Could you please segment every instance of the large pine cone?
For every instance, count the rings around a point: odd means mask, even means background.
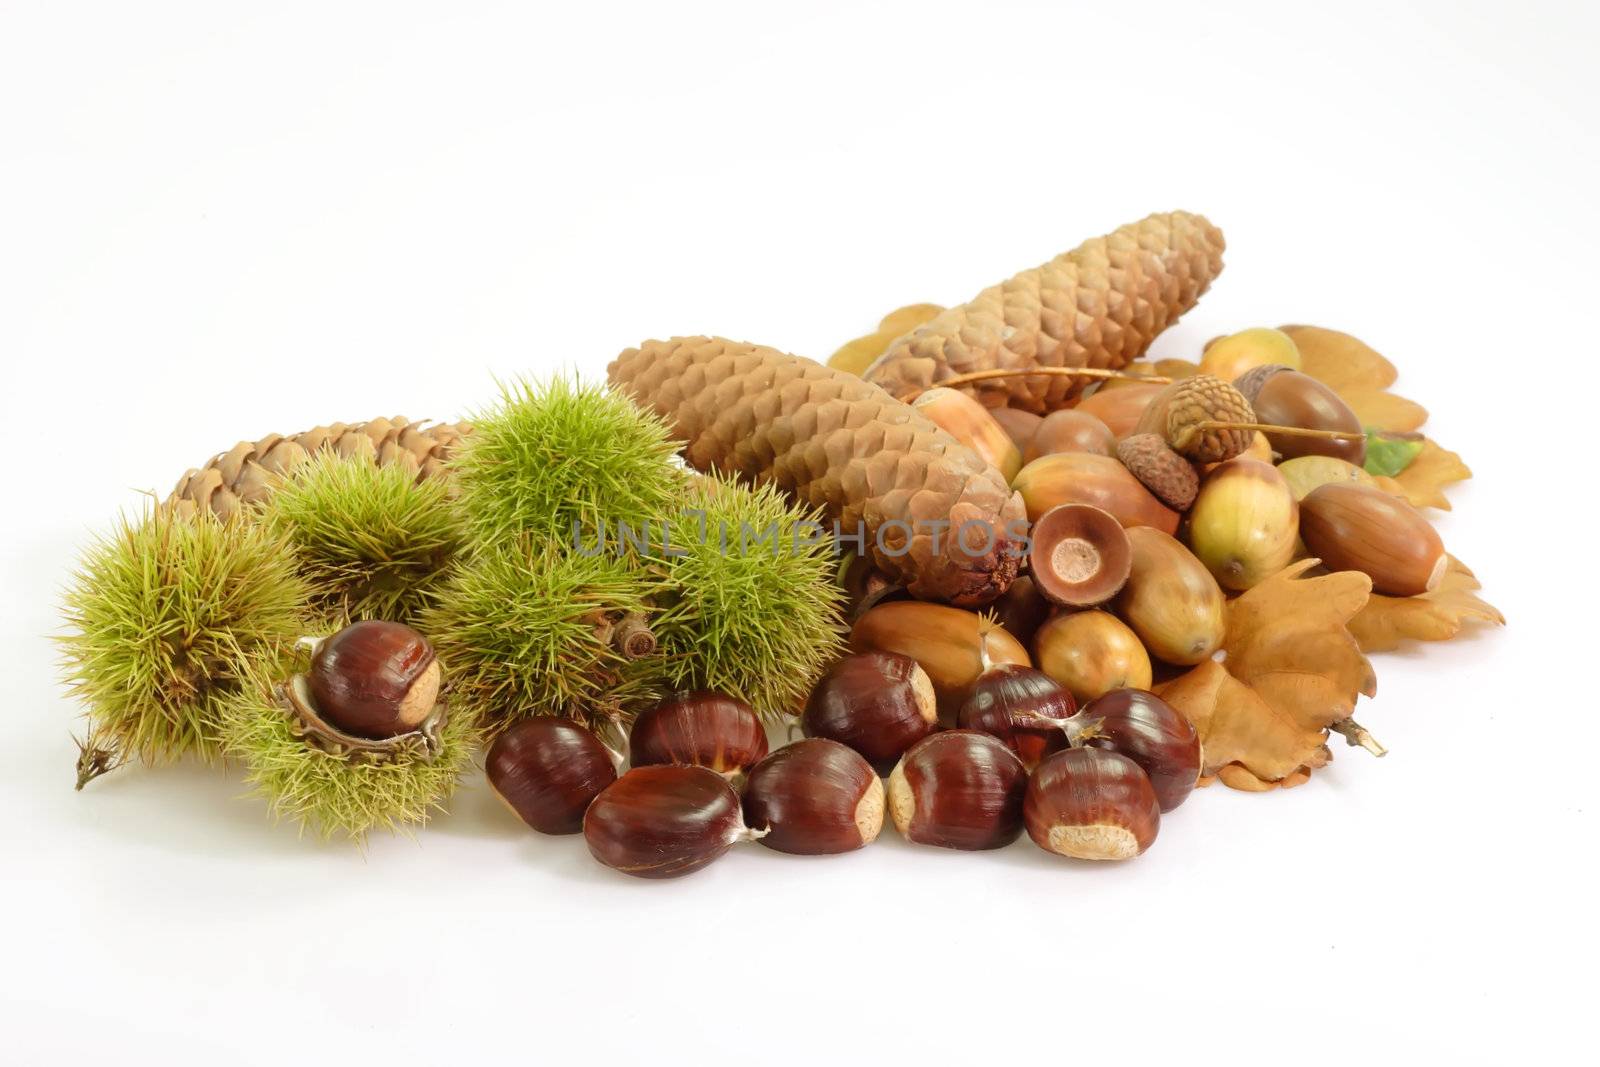
[[[864,526],[873,562],[918,597],[967,606],[986,604],[1005,590],[1019,568],[1018,540],[1025,534],[1025,509],[999,472],[928,419],[857,376],[761,346],[706,336],[648,342],[622,353],[609,367],[610,380],[672,425],[676,436],[686,441],[685,458],[697,469],[729,472],[753,481],[770,481],[810,506],[821,508],[849,534]],[[966,549],[951,534],[969,523]]]
[[[1087,242],[1047,263],[985,290],[967,304],[949,309],[894,342],[863,375],[898,398],[937,386],[952,376],[990,369],[1024,370],[1037,367],[1086,367],[1117,370],[1143,354],[1156,336],[1194,305],[1222,268],[1223,235],[1202,216],[1179,211],[1154,215]],[[1060,408],[1093,381],[1050,374],[1002,378],[958,386],[991,407],[1010,406],[1042,414]]]

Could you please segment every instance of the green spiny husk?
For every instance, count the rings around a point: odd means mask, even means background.
[[[433,643],[452,686],[452,700],[471,709],[491,732],[533,714],[565,714],[593,722],[654,693],[661,673],[659,654],[630,661],[611,640],[615,624],[628,615],[651,617],[660,582],[635,559],[608,553],[591,556],[562,550],[559,545],[523,537],[506,544],[486,546],[457,562],[435,605],[424,612],[418,626]]]
[[[276,687],[307,668],[307,656],[289,646],[252,658],[245,685],[222,701],[221,713],[226,755],[243,763],[254,794],[265,799],[274,818],[291,820],[324,840],[343,836],[360,844],[372,830],[404,830],[426,823],[453,791],[480,738],[471,712],[452,703],[440,733],[441,749],[431,760],[411,759],[385,764],[354,762],[319,749],[297,735],[291,715],[279,702]]]
[[[798,713],[817,676],[843,651],[840,618],[844,592],[833,580],[838,565],[815,514],[791,502],[771,484],[752,489],[732,481],[702,475],[688,494],[685,514],[672,524],[671,553],[658,552],[651,558],[670,586],[666,610],[654,623],[671,685],[678,688],[709,688],[740,697],[770,722]]]
[[[259,521],[295,545],[302,574],[310,584],[319,611],[355,621],[370,619],[411,622],[433,597],[445,578],[447,563],[461,547],[466,532],[446,479],[419,479],[401,465],[378,466],[365,457],[350,458],[325,450],[295,466],[262,510]]]
[[[557,377],[539,385],[520,380],[502,386],[499,405],[471,417],[474,430],[450,462],[458,476],[462,507],[478,544],[504,543],[523,535],[550,540],[575,538],[574,523],[583,531],[593,531],[602,523],[627,522],[636,526],[669,512],[687,477],[673,459],[677,448],[665,423],[604,386],[587,385],[569,377]]]
[[[70,632],[62,637],[65,680],[85,705],[96,738],[146,762],[160,762],[191,752],[209,761],[219,753],[219,704],[239,686],[249,659],[263,648],[294,639],[306,630],[310,591],[296,570],[294,551],[282,538],[253,523],[221,521],[208,513],[188,516],[152,506],[136,517],[121,516],[114,531],[90,544],[65,596],[64,616]]]

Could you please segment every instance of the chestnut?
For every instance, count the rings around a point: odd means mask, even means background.
[[[1001,848],[1018,837],[1022,828],[1022,804],[1029,776],[1019,757],[999,739],[977,731],[957,729],[928,736],[905,753],[888,780],[887,805],[897,830],[909,841],[954,849],[977,850]]]
[[[1110,860],[1130,858],[1146,851],[1158,833],[1161,812],[1154,789],[1144,771],[1132,759],[1115,752],[1089,748],[1074,748],[1052,754],[1041,763],[1027,784],[1023,810],[1028,835],[1044,850],[1077,859]]]
[[[680,765],[652,765],[631,769],[598,794],[583,818],[583,833],[591,854],[601,863],[626,874],[646,878],[668,878],[693,873],[719,858],[735,843],[760,837],[765,832],[746,829],[742,819],[739,798],[723,776],[707,767]]]
[[[581,832],[585,812],[594,798],[617,778],[617,757],[588,728],[570,719],[536,716],[510,725],[489,747],[485,762],[487,777],[494,792],[534,830],[548,834],[571,834]]]
[[[1071,607],[1090,607],[1106,602],[1116,595],[1129,578],[1133,552],[1126,532],[1116,517],[1092,504],[1068,503],[1055,506],[1043,513],[1033,525],[1030,533],[1029,572],[1038,590],[1051,602]]]
[[[974,684],[958,713],[958,726],[996,737],[1017,753],[1026,768],[1031,770],[1048,754],[1069,746],[1069,732],[1065,723],[1075,712],[1075,702],[1070,692],[1039,670],[1011,664],[1001,664],[985,671]]]
[[[1091,700],[1078,715],[1091,731],[1082,743],[1088,746],[1117,752],[1135,761],[1149,778],[1163,814],[1179,806],[1195,788],[1201,768],[1201,743],[1195,728],[1183,715],[1155,694],[1137,689],[1117,689]]]
[[[840,743],[820,737],[791,743],[767,756],[749,772],[742,801],[746,825],[769,831],[760,841],[764,846],[788,853],[815,855],[851,852],[876,839],[883,826],[885,795],[880,777],[860,754]]]
[[[711,691],[678,692],[638,716],[631,729],[629,742],[631,762],[635,767],[660,764],[701,765],[728,777],[742,773],[768,753],[768,741],[764,727],[748,704],[734,697]]]
[[[805,735],[838,741],[859,753],[881,774],[887,774],[905,751],[934,731],[938,720],[937,697],[930,677],[912,657],[891,652],[862,652],[843,656],[818,680],[800,721]]]
[[[440,690],[441,668],[431,644],[420,633],[398,622],[364,621],[350,625],[315,645],[308,680],[317,713],[331,725],[350,735],[371,740],[391,738],[415,730],[435,708]]]

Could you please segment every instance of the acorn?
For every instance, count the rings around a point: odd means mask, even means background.
[[[1302,357],[1294,340],[1284,331],[1271,328],[1252,328],[1214,339],[1205,346],[1200,363],[1200,371],[1226,381],[1236,382],[1240,375],[1258,366],[1272,364],[1283,365],[1299,371]]]
[[[1190,548],[1224,588],[1237,591],[1247,590],[1288,564],[1294,554],[1300,511],[1286,480],[1272,465],[1240,458],[1219,465],[1206,476],[1188,516],[1187,540]]]
[[[1300,533],[1308,548],[1331,570],[1355,570],[1370,576],[1375,592],[1400,597],[1420,595],[1437,587],[1450,563],[1440,539],[1431,524],[1410,504],[1373,487],[1349,484],[1327,484],[1313,490],[1301,504]]]
[[[1373,476],[1362,468],[1342,459],[1326,456],[1300,456],[1277,465],[1278,470],[1288,483],[1296,501],[1302,501],[1310,492],[1323,485],[1333,483],[1371,486],[1376,484]]]
[[[328,723],[347,734],[371,740],[389,739],[417,729],[437,706],[442,672],[431,644],[420,633],[403,624],[384,621],[361,621],[346,627],[315,645],[307,681],[316,712]]]
[[[1248,401],[1229,383],[1206,373],[1175,381],[1165,387],[1149,404],[1135,429],[1136,434],[1154,433],[1166,441],[1172,449],[1191,461],[1199,463],[1218,463],[1237,456],[1251,445],[1256,417]]]
[[[962,850],[999,849],[1017,838],[1022,830],[1022,804],[1029,776],[1019,757],[999,739],[970,730],[953,730],[932,735],[910,748],[889,777],[886,801],[896,828],[908,841]]]
[[[674,694],[637,716],[630,731],[629,752],[634,767],[661,764],[700,765],[729,777],[742,773],[768,754],[768,742],[764,726],[748,704],[734,697],[712,691],[694,691]]]
[[[1173,534],[1177,528],[1179,516],[1154,496],[1115,458],[1087,453],[1053,453],[1025,465],[1011,484],[1023,496],[1029,522],[1037,522],[1044,513],[1054,507],[1071,503],[1092,505],[1111,514],[1124,526],[1151,526]]]
[[[1139,433],[1123,439],[1117,446],[1117,457],[1140,482],[1165,505],[1177,511],[1187,511],[1198,492],[1199,476],[1191,463],[1168,446],[1163,438],[1153,433]]]
[[[933,684],[926,671],[911,657],[893,652],[860,652],[842,657],[820,679],[811,694],[800,723],[806,736],[839,742],[860,754],[880,773],[887,774],[903,753],[938,727],[938,708]]]
[[[850,852],[878,838],[884,821],[885,793],[881,779],[861,755],[845,745],[823,738],[810,738],[792,743],[768,755],[749,772],[742,797],[746,824],[769,831],[760,841],[764,846],[787,853],[814,855]]]
[[[1138,637],[1125,623],[1104,611],[1088,610],[1055,615],[1041,627],[1035,638],[1035,649],[1038,668],[1069,691],[1080,705],[1116,688],[1148,689],[1152,680],[1152,668],[1148,653]]]
[[[982,618],[974,612],[929,602],[908,600],[881,603],[859,618],[851,630],[849,645],[855,652],[884,651],[909,656],[925,671],[934,688],[941,714],[952,719],[960,698],[982,670],[981,654],[986,653],[993,662],[1033,665],[1024,646],[1000,627],[984,635]]]
[[[1155,383],[1130,384],[1114,389],[1100,388],[1079,402],[1073,410],[1096,417],[1109,429],[1116,439],[1133,433],[1148,406],[1162,391],[1165,386]]]
[[[1041,763],[1026,786],[1023,815],[1029,836],[1044,850],[1068,857],[1091,860],[1120,860],[1143,854],[1155,840],[1160,824],[1160,806],[1147,774],[1131,759],[1115,752],[1091,748],[1074,748],[1052,754]]]
[[[990,409],[990,414],[1012,440],[1020,452],[1025,453],[1034,435],[1043,421],[1043,417],[1034,413],[1015,408],[1003,406],[998,408]]]
[[[698,871],[726,853],[735,843],[762,838],[766,831],[748,829],[742,820],[740,799],[722,775],[705,767],[681,765],[656,765],[632,768],[594,798],[583,819],[583,832],[591,854],[602,864],[630,875],[646,878],[672,878]]]
[[[1103,695],[1088,703],[1077,716],[1087,724],[1088,735],[1081,742],[1087,746],[1118,752],[1134,761],[1146,774],[1164,814],[1183,804],[1198,782],[1202,756],[1200,737],[1191,722],[1154,693],[1135,689],[1117,689]]]
[[[975,452],[1000,472],[1008,482],[1015,476],[1022,465],[1021,453],[1015,443],[982,403],[957,389],[939,387],[927,390],[912,401],[912,407]]]
[[[1071,607],[1092,607],[1113,598],[1127,580],[1131,564],[1131,550],[1127,533],[1114,516],[1099,508],[1084,504],[1062,504],[1047,511],[1033,525],[1030,536],[1029,572],[1041,594],[1052,602]]]
[[[586,727],[570,719],[536,716],[514,723],[497,737],[486,754],[485,770],[492,789],[509,808],[537,832],[556,835],[582,832],[584,815],[593,799],[616,779],[619,758]]]
[[[1365,462],[1366,444],[1361,421],[1346,402],[1331,388],[1315,378],[1284,365],[1263,365],[1248,371],[1236,380],[1235,385],[1249,402],[1259,423],[1309,430],[1342,431],[1347,437],[1315,437],[1263,430],[1272,448],[1286,459],[1312,455],[1322,455],[1343,459],[1359,467]]]
[[[1112,456],[1116,445],[1116,439],[1106,424],[1092,414],[1079,408],[1057,410],[1044,417],[1023,453],[1023,463],[1029,463],[1043,455],[1073,452]]]
[[[1175,538],[1154,529],[1136,528],[1127,531],[1131,553],[1130,576],[1111,608],[1128,624],[1151,655],[1168,663],[1187,666],[1205,661],[1220,647],[1226,631],[1225,595],[1206,566]]]

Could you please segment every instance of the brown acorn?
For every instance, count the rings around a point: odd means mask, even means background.
[[[953,730],[929,736],[907,752],[888,779],[887,804],[897,830],[909,841],[954,849],[981,850],[1003,847],[1021,834],[1022,804],[1029,776],[1019,757],[999,739],[972,730]]]
[[[1212,657],[1226,635],[1225,596],[1207,567],[1179,541],[1152,528],[1128,529],[1132,559],[1129,578],[1111,607],[1132,628],[1151,655],[1168,663],[1188,666]]]
[[[1025,453],[1034,435],[1043,421],[1043,417],[1034,413],[1011,407],[992,408],[990,414],[1012,440],[1020,452]]]
[[[1109,456],[1114,453],[1116,439],[1105,423],[1091,414],[1080,409],[1062,409],[1045,416],[1023,453],[1023,463],[1029,463],[1043,455],[1057,453],[1078,452]]]
[[[1149,492],[1120,461],[1114,458],[1086,453],[1056,453],[1043,456],[1023,467],[1011,485],[1022,495],[1029,520],[1035,522],[1047,511],[1062,504],[1072,503],[1093,505],[1113,515],[1124,526],[1151,526],[1174,534],[1180,517]]]
[[[573,720],[536,715],[518,722],[503,731],[489,748],[485,761],[486,774],[493,790],[509,808],[535,830],[549,835],[580,833],[585,812],[594,798],[617,778],[616,755],[589,730]]]
[[[885,794],[881,778],[859,754],[843,744],[822,738],[808,738],[788,745],[770,754],[750,771],[742,796],[746,824],[769,831],[760,841],[767,847],[787,853],[814,855],[852,852],[877,838],[884,822]]]
[[[1366,444],[1360,419],[1334,390],[1316,378],[1281,365],[1264,365],[1247,372],[1236,380],[1236,386],[1249,401],[1258,421],[1265,424],[1310,430],[1342,431],[1346,437],[1314,437],[1263,430],[1271,447],[1285,459],[1314,455],[1328,456],[1345,460],[1359,467],[1365,462]]]
[[[589,850],[599,862],[627,874],[645,878],[668,878],[693,873],[719,858],[737,842],[759,839],[765,831],[748,829],[743,823],[739,798],[723,776],[703,766],[657,765],[633,768],[597,795],[583,818],[583,830]]]
[[[887,651],[909,656],[925,671],[934,688],[941,714],[952,720],[959,700],[982,669],[981,655],[986,654],[993,663],[1005,662],[1032,665],[1026,649],[1012,635],[997,627],[986,633],[984,620],[975,612],[930,602],[909,600],[880,603],[857,620],[848,640],[853,651]]]
[[[350,625],[316,644],[309,673],[309,688],[318,714],[334,727],[352,736],[374,740],[390,738],[416,729],[437,706],[441,680],[440,666],[431,644],[420,633],[403,624],[384,621],[363,621]]]
[[[968,394],[949,388],[933,388],[917,396],[911,403],[914,409],[971,449],[1000,472],[1007,481],[1014,477],[1022,465],[1021,453],[1015,443],[985,406]]]
[[[1046,512],[1033,525],[1030,533],[1029,572],[1040,592],[1051,602],[1071,607],[1086,607],[1101,604],[1115,596],[1128,578],[1132,560],[1128,535],[1114,516],[1089,504],[1062,504]]]
[[[860,754],[880,773],[888,773],[903,753],[935,729],[938,721],[937,697],[928,674],[909,656],[887,652],[866,652],[843,656],[821,678],[813,690],[800,722],[807,737],[827,739],[841,743]]]
[[[1397,598],[1417,595],[1436,589],[1450,562],[1439,537],[1429,522],[1407,502],[1370,486],[1329,483],[1310,492],[1300,504],[1300,533],[1310,551],[1331,570],[1357,570],[1371,577],[1374,591]]]
[[[1033,636],[1049,616],[1053,606],[1040,592],[1037,585],[1029,575],[1023,574],[1014,580],[1003,595],[989,607],[1000,627],[1024,645],[1032,641]]]
[[[1150,404],[1165,387],[1155,383],[1130,383],[1115,389],[1100,388],[1079,402],[1073,410],[1094,416],[1107,426],[1116,439],[1133,433]]]
[[[701,765],[728,777],[742,773],[768,753],[768,742],[765,730],[749,705],[734,697],[711,691],[695,691],[674,694],[638,716],[630,731],[629,752],[634,767],[661,764]]]
[[[1132,689],[1119,689],[1106,693],[1087,704],[1078,715],[1091,733],[1083,744],[1120,753],[1137,763],[1148,777],[1163,813],[1173,810],[1187,798],[1197,783],[1201,767],[1201,741],[1192,723],[1154,693]]]
[[[1152,668],[1148,653],[1136,634],[1125,624],[1114,616],[1098,609],[1056,614],[1041,627],[1034,639],[1038,668],[1068,690],[1081,705],[1115,688],[1148,688],[1152,680]]]
[[[1160,806],[1147,774],[1131,759],[1115,752],[1089,748],[1074,748],[1052,754],[1041,763],[1027,785],[1024,806],[1025,823],[1030,837],[1043,849],[1067,857],[1092,860],[1116,860],[1130,858],[1146,851],[1156,838],[1160,822]]]

